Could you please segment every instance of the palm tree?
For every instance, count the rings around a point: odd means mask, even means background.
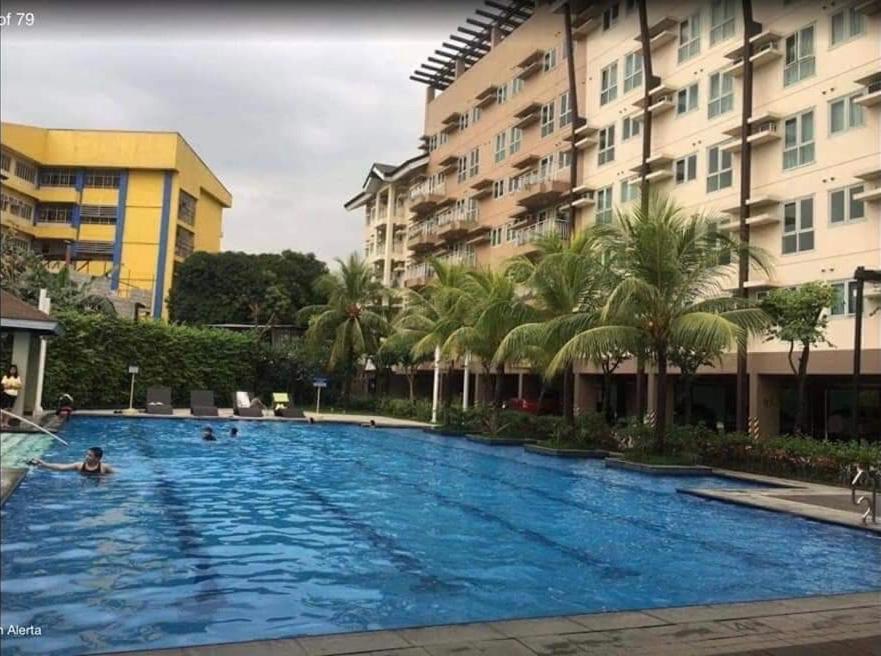
[[[646,345],[657,368],[655,445],[658,452],[663,452],[667,420],[667,368],[670,348],[683,347],[698,350],[722,350],[746,341],[749,335],[762,331],[767,323],[767,315],[760,309],[724,293],[723,284],[733,271],[729,263],[744,251],[755,265],[767,270],[765,258],[761,252],[717,231],[713,221],[698,215],[688,216],[670,200],[653,196],[646,213],[640,205],[618,213],[617,225],[604,226],[599,235],[601,247],[612,255],[620,279],[611,290],[600,314],[601,324],[576,334],[560,350],[550,365],[551,371],[559,371],[578,358],[595,359],[616,350],[634,353]]]
[[[388,323],[381,313],[382,285],[376,280],[370,267],[354,252],[345,261],[338,258],[339,271],[324,275],[315,282],[316,290],[329,300],[324,304],[304,307],[298,313],[298,319],[309,319],[307,338],[315,342],[330,342],[331,348],[327,364],[330,369],[343,367],[343,401],[347,404],[350,396],[352,375],[363,358],[376,352],[381,338],[388,330]]]

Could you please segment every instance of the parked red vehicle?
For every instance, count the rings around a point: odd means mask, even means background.
[[[504,406],[506,409],[515,410],[537,415],[548,414],[559,414],[559,404],[556,399],[546,396],[539,405],[538,399],[512,398],[507,401]]]

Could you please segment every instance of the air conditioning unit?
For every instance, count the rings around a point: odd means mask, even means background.
[[[777,133],[777,122],[768,122],[762,124],[758,126],[754,129],[753,134],[770,133]]]
[[[754,54],[755,55],[768,51],[779,52],[779,47],[777,42],[771,41],[764,44],[758,48]]]
[[[673,103],[673,96],[670,94],[663,94],[654,100],[653,104],[657,104],[665,102]]]

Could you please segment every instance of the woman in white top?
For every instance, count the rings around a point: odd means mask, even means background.
[[[11,409],[17,399],[23,384],[18,372],[17,366],[13,364],[9,368],[7,374],[2,377],[2,393],[0,393],[0,408],[7,411]],[[10,425],[10,418],[4,412],[0,416],[0,426],[7,427]]]

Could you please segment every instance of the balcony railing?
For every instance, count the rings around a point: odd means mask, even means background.
[[[545,220],[517,230],[516,241],[517,246],[525,246],[544,236],[555,234],[565,239],[569,237],[569,226],[568,222],[556,220]]]

